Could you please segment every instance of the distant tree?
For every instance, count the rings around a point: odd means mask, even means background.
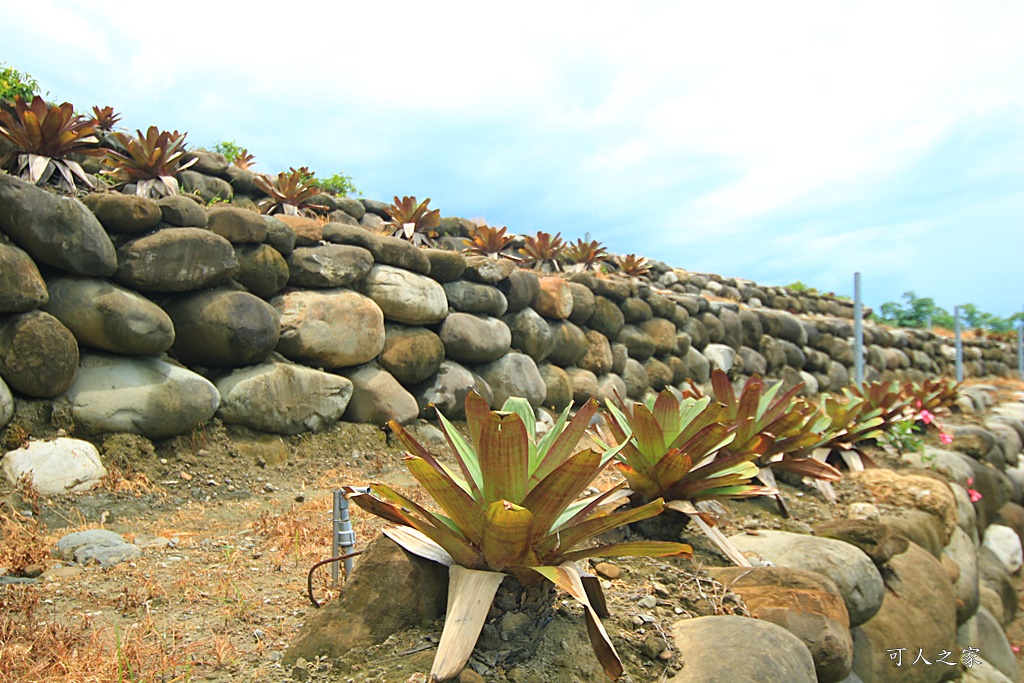
[[[903,294],[906,303],[890,302],[883,303],[876,318],[878,322],[900,327],[919,328],[926,328],[930,317],[933,326],[952,330],[955,325],[954,316],[944,309],[936,305],[933,299],[928,297],[917,297],[914,291],[908,291]],[[1017,313],[1006,319],[981,310],[973,304],[960,305],[961,322],[966,329],[983,329],[995,332],[1010,332],[1018,322],[1024,322],[1024,313]]]

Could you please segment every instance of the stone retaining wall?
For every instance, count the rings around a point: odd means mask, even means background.
[[[433,405],[457,418],[466,392],[476,389],[498,406],[510,395],[526,396],[534,406],[563,407],[571,401],[617,393],[634,397],[691,379],[704,384],[715,366],[739,381],[752,374],[781,378],[788,386],[804,381],[808,393],[837,391],[849,383],[853,364],[851,306],[848,302],[680,270],[655,262],[649,278],[633,279],[584,273],[546,275],[520,269],[511,261],[466,256],[448,249],[421,249],[399,239],[374,234],[386,216],[382,202],[321,197],[332,209],[328,224],[297,216],[266,217],[236,205],[218,203],[207,209],[194,195],[154,200],[113,193],[87,195],[83,201],[59,196],[0,174],[0,427],[10,420],[17,397],[66,398],[79,433],[134,432],[156,440],[189,431],[213,417],[263,431],[289,434],[325,429],[337,420],[410,422]],[[865,326],[867,380],[953,374],[953,341],[922,331]],[[965,371],[968,376],[1007,375],[1016,358],[1013,349],[986,340],[965,342]],[[441,246],[457,246],[469,221],[446,217]],[[197,190],[220,167],[185,178]]]

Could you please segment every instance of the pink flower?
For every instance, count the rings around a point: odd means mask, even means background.
[[[968,478],[967,483],[968,486],[967,491],[969,495],[971,503],[977,502],[983,497],[981,493],[976,490],[972,488],[973,482],[973,478]]]
[[[941,444],[947,445],[951,444],[953,440],[952,434],[942,431],[939,436]]]
[[[919,415],[919,419],[927,425],[932,423],[935,418],[934,414],[927,410],[922,410]]]

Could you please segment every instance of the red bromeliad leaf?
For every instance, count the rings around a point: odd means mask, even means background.
[[[505,499],[491,503],[487,508],[482,547],[482,551],[492,569],[505,569],[513,567],[532,566],[538,564],[536,556],[533,551],[531,541],[534,524],[534,516],[528,509],[511,503]]]
[[[483,539],[484,526],[481,514],[482,506],[444,472],[423,459],[415,457],[410,457],[406,459],[406,464],[412,474],[449,516],[471,544],[479,546]]]
[[[542,480],[563,463],[570,455],[579,442],[599,408],[597,401],[592,398],[583,405],[569,422],[562,433],[557,436],[544,458],[529,480],[531,486]]]
[[[812,458],[785,458],[781,461],[770,463],[773,469],[787,471],[799,475],[832,482],[842,481],[842,473],[833,466]]]
[[[605,672],[613,681],[621,677],[623,670],[621,662],[595,610],[591,604],[582,583],[577,569],[569,563],[556,567],[535,567],[534,570],[550,580],[557,586],[568,593],[585,607],[586,621],[589,635],[593,649]]]
[[[662,391],[657,396],[652,411],[653,416],[664,434],[667,435],[674,433],[679,427],[680,402],[675,395],[670,392]],[[667,438],[674,438],[674,436],[670,436]]]
[[[630,489],[641,495],[645,499],[651,499],[659,495],[662,488],[657,482],[648,475],[644,474],[624,463],[616,463],[616,466],[626,479]]]
[[[533,512],[535,523],[532,540],[536,540],[550,532],[552,526],[566,508],[589,486],[600,470],[601,454],[593,449],[587,449],[576,454],[564,462],[532,489],[523,502],[524,506]]]
[[[692,548],[689,544],[661,541],[635,541],[618,543],[595,547],[569,553],[565,557],[565,561],[576,561],[593,557],[636,557],[640,556],[659,557],[679,557],[688,558],[692,557]]]
[[[526,495],[529,476],[529,438],[524,424],[519,415],[514,413],[503,415],[491,411],[482,426],[480,441],[476,444],[480,459],[480,467],[483,480],[483,494],[485,503],[504,500],[517,504],[521,504]]]
[[[649,474],[650,479],[657,483],[658,487],[663,490],[668,488],[673,484],[681,480],[692,470],[693,460],[685,451],[678,449],[669,449]]]
[[[567,551],[588,539],[620,526],[652,517],[660,513],[664,507],[664,502],[660,498],[644,505],[600,516],[595,516],[571,527],[559,531],[556,539],[556,534],[551,534],[542,541],[542,545],[549,543],[549,539],[555,540],[555,546]]]
[[[720,370],[715,370],[712,374],[711,379],[712,387],[714,394],[716,400],[726,406],[726,413],[730,422],[735,422],[737,414],[738,405],[733,388],[726,374]]]
[[[633,434],[643,458],[646,470],[653,467],[666,449],[666,445],[661,429],[652,413],[643,404],[635,404],[633,411]]]

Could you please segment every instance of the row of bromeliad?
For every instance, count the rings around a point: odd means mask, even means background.
[[[770,495],[781,501],[772,470],[780,470],[811,478],[828,488],[843,475],[828,459],[833,453],[853,471],[873,464],[857,443],[884,439],[906,424],[918,430],[939,427],[933,416],[949,411],[959,395],[957,383],[943,379],[918,384],[876,383],[813,403],[798,396],[800,385],[785,392],[754,376],[737,396],[725,373],[717,370],[712,376],[713,399],[695,386],[684,392],[666,390],[637,403],[609,402],[602,420],[595,420],[600,406],[593,398],[571,418],[567,408],[548,431],[540,435],[534,411],[524,399],[512,398],[497,412],[475,393],[466,397],[467,440],[440,412],[438,416],[459,470],[454,472],[393,421],[390,426],[408,452],[405,465],[443,513],[432,512],[382,483],[347,493],[362,508],[396,525],[384,533],[412,553],[449,566],[450,581],[448,613],[430,678],[441,682],[457,675],[468,660],[503,576],[513,574],[525,587],[551,580],[583,605],[593,649],[606,673],[616,680],[624,669],[599,619],[604,601],[598,581],[577,569],[573,561],[596,556],[692,556],[690,545],[658,540],[638,540],[592,546],[586,542],[617,527],[650,518],[669,508],[687,515],[736,563],[750,566],[715,527],[708,501]],[[626,479],[600,494],[581,498],[605,467],[613,463]],[[597,446],[574,452],[586,433]]]
[[[0,109],[0,135],[14,145],[10,153],[0,160],[0,166],[37,185],[53,184],[71,193],[78,188],[96,189],[94,180],[85,172],[75,156],[101,157],[107,168],[101,177],[119,188],[133,183],[137,195],[156,198],[179,193],[177,174],[190,168],[198,159],[187,154],[184,133],[161,131],[154,126],[134,137],[113,130],[120,117],[109,107],[94,107],[92,118],[76,114],[71,103],[49,104],[37,95],[30,104],[16,96],[13,110]],[[507,258],[541,270],[560,271],[565,263],[578,270],[612,269],[633,277],[648,273],[647,260],[632,254],[615,258],[597,241],[569,243],[546,232],[520,237],[506,233],[508,229],[477,225],[464,242],[469,252],[495,258]],[[257,204],[262,213],[322,215],[330,209],[316,198],[326,192],[307,167],[272,175],[254,174],[252,183],[264,197]],[[390,218],[387,227],[394,235],[420,246],[432,246],[440,236],[440,210],[429,208],[429,198],[419,203],[415,197],[394,198],[394,204],[384,209]],[[234,169],[249,172],[253,158],[243,149],[232,161]]]

